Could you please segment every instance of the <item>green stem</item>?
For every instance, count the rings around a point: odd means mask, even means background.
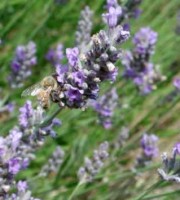
[[[84,182],[82,181],[80,181],[73,191],[68,199],[68,200],[72,200],[73,198],[76,194],[80,187]]]
[[[148,196],[144,198],[143,199],[143,200],[147,200],[154,199],[165,196],[169,196],[175,194],[180,194],[180,190],[175,190],[177,191],[168,192],[161,194]]]
[[[44,123],[41,123],[38,127],[38,128],[42,128],[49,125],[55,117],[56,116],[59,114],[62,109],[61,107],[57,107],[59,108],[50,116],[46,118],[43,122]]]
[[[159,186],[163,183],[162,180],[160,180],[151,186],[144,192],[136,198],[133,200],[142,200],[144,197],[155,189],[159,187],[157,186]]]

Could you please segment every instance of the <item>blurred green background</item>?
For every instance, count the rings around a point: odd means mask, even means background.
[[[48,139],[46,145],[41,148],[37,153],[37,158],[32,163],[29,169],[21,173],[18,178],[29,178],[31,187],[34,195],[35,196],[45,200],[66,200],[76,186],[78,181],[76,176],[76,172],[82,164],[86,155],[92,155],[94,149],[104,140],[112,141],[116,140],[117,136],[120,131],[122,126],[127,126],[130,130],[131,135],[130,139],[125,147],[116,151],[114,156],[109,159],[106,166],[100,174],[96,181],[83,187],[75,199],[80,199],[84,200],[88,199],[95,200],[132,199],[151,184],[157,177],[155,168],[148,170],[147,174],[139,177],[135,184],[128,175],[123,178],[124,170],[130,169],[138,152],[139,144],[139,139],[142,133],[146,132],[151,132],[156,134],[161,138],[160,145],[160,153],[171,150],[173,144],[180,140],[179,135],[180,124],[179,119],[180,104],[178,96],[171,102],[160,106],[158,101],[170,93],[173,89],[172,82],[173,77],[178,75],[180,71],[180,35],[175,35],[175,30],[177,22],[177,14],[180,7],[180,0],[144,0],[141,5],[142,13],[139,18],[130,20],[131,28],[131,36],[142,27],[150,26],[154,31],[158,32],[158,39],[156,51],[153,57],[153,62],[159,65],[162,73],[168,79],[158,85],[158,89],[148,96],[143,96],[139,95],[131,81],[123,80],[122,75],[123,68],[119,63],[119,75],[117,81],[113,84],[117,87],[119,96],[119,105],[114,117],[114,127],[110,130],[104,130],[101,126],[97,124],[97,115],[93,110],[87,109],[86,111],[65,109],[58,116],[62,121],[62,126],[57,129],[58,137],[55,139]],[[104,11],[105,0],[67,0],[65,3],[57,4],[52,0],[0,0],[0,37],[3,42],[0,48],[0,86],[2,90],[2,99],[7,97],[8,101],[15,102],[16,106],[15,112],[5,121],[0,121],[1,134],[5,136],[17,121],[18,107],[24,103],[27,99],[21,98],[21,93],[24,89],[40,80],[53,72],[53,68],[45,59],[45,55],[50,47],[54,47],[59,43],[63,43],[65,47],[74,47],[75,43],[75,33],[81,10],[87,5],[94,11],[93,22],[93,29],[92,33],[96,33],[104,26],[102,22],[101,15]],[[29,40],[33,40],[37,45],[38,65],[33,68],[33,74],[25,83],[24,88],[16,89],[10,89],[7,81],[7,77],[10,72],[10,63],[14,55],[16,46],[20,44],[26,44]],[[65,152],[65,160],[62,167],[57,175],[44,179],[31,178],[36,176],[42,166],[49,157],[57,144],[61,145]],[[154,191],[154,194],[171,191],[178,187],[166,184],[161,190]],[[176,192],[170,196],[162,196],[157,199],[179,199],[179,193]],[[101,95],[113,85],[107,83],[101,85]],[[121,48],[129,50],[132,46],[131,39]],[[47,114],[51,114],[57,107],[53,105]],[[160,163],[161,159],[159,155],[156,164]],[[32,98],[34,105],[37,103]],[[151,177],[153,172],[154,177]]]

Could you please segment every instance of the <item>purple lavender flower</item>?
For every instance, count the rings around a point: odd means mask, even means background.
[[[21,87],[23,86],[23,82],[31,75],[31,70],[32,66],[36,65],[37,61],[37,59],[35,55],[36,53],[36,45],[35,43],[31,41],[25,46],[18,46],[16,49],[16,53],[14,58],[11,64],[11,69],[12,71],[8,79],[9,79],[10,85],[13,88]]]
[[[105,18],[105,22],[109,25],[110,28],[114,27],[114,24],[120,24],[125,20],[129,19],[130,18],[138,18],[141,13],[141,10],[137,7],[140,5],[141,1],[142,0],[137,0],[129,1],[125,4],[122,6],[119,5],[117,0],[107,0],[105,8],[107,9],[108,13],[103,15],[103,18]]]
[[[55,136],[55,132],[53,128],[60,125],[60,120],[54,119],[47,124],[42,125],[46,117],[41,107],[36,108],[38,109],[33,109],[30,101],[27,101],[25,105],[21,109],[20,107],[19,126],[14,127],[10,132],[8,136],[4,137],[0,137],[0,169],[1,175],[0,184],[3,188],[0,188],[0,193],[4,191],[7,197],[9,189],[13,186],[14,182],[15,175],[21,171],[27,168],[31,160],[35,158],[34,153],[38,147],[43,145],[45,138],[48,135]],[[23,182],[21,186],[23,187]],[[16,194],[13,195],[16,197]],[[10,197],[8,196],[7,200]]]
[[[21,167],[20,159],[16,158],[13,158],[9,160],[8,165],[8,169],[9,173],[13,174],[14,175],[18,173],[20,171]]]
[[[78,47],[70,48],[66,48],[66,55],[68,62],[68,64],[64,66],[60,63],[56,68],[56,74],[52,76],[57,80],[58,87],[51,92],[51,99],[54,103],[58,103],[60,107],[79,108],[85,107],[88,99],[97,99],[98,95],[100,82],[107,80],[113,82],[116,78],[118,73],[118,69],[116,66],[116,62],[120,59],[121,55],[121,50],[119,46],[123,43],[129,38],[130,34],[129,32],[124,30],[121,26],[114,26],[112,30],[102,31],[92,36],[90,41],[83,49]],[[108,119],[106,123],[110,127],[110,122]]]
[[[67,48],[66,51],[66,55],[69,63],[72,67],[76,67],[78,63],[79,49],[76,47],[72,48],[71,50],[71,48]]]
[[[173,150],[175,154],[180,155],[180,143],[176,143]]]
[[[143,150],[144,155],[147,157],[152,158],[157,156],[158,152],[157,144],[158,138],[157,136],[152,134],[150,135],[149,135],[145,133],[142,137],[141,140],[141,146]]]
[[[109,155],[108,153],[109,145],[107,141],[106,141],[102,143],[101,143],[98,149],[94,151],[94,154],[92,159],[90,159],[87,157],[85,158],[84,165],[83,167],[80,167],[77,174],[79,179],[81,183],[86,182],[91,182],[100,170],[104,165],[105,160],[107,159]]]
[[[42,131],[46,133],[48,135],[49,135],[54,138],[56,137],[56,132],[54,130],[55,127],[57,127],[61,126],[61,121],[58,119],[54,118],[49,126],[47,126],[43,128],[42,127]]]
[[[60,64],[56,66],[57,80],[60,84],[63,84],[65,80],[65,76],[68,71],[68,67],[66,66],[64,66]]]
[[[53,66],[57,67],[55,66],[59,65],[64,57],[63,46],[62,44],[58,44],[56,48],[57,49],[50,49],[46,55],[46,58]]]
[[[124,65],[125,69],[124,76],[132,79],[134,83],[142,94],[148,94],[154,90],[156,89],[156,87],[155,83],[158,81],[162,81],[166,79],[166,77],[161,75],[157,67],[155,68],[154,64],[149,61],[151,57],[154,52],[155,44],[157,41],[157,33],[156,33],[149,28],[141,28],[135,35],[133,39],[133,43],[135,44],[135,48],[131,51],[128,51],[124,52],[122,60],[122,64]]]
[[[17,184],[17,188],[19,192],[25,192],[27,190],[28,186],[26,181],[19,181]]]
[[[70,102],[75,103],[81,101],[82,97],[83,91],[79,90],[78,88],[72,87],[70,86],[67,91],[66,94],[66,95]]]
[[[107,0],[107,8],[109,9],[111,7],[116,7],[118,4],[117,0]]]
[[[102,96],[96,101],[93,101],[90,103],[93,108],[95,109],[99,116],[100,125],[101,124],[103,125],[105,129],[110,129],[112,126],[112,117],[116,107],[117,107],[118,96],[115,88],[113,88],[113,89]]]
[[[173,83],[174,87],[178,90],[180,90],[180,78],[179,77],[175,77],[173,81]]]
[[[170,157],[167,156],[167,153],[164,152],[162,155],[163,168],[159,168],[158,171],[159,176],[165,181],[174,182],[180,183],[180,178],[179,174],[180,166],[180,162],[178,158],[176,157],[180,155],[180,143],[177,143],[174,147],[172,151],[172,156]]]
[[[30,121],[28,120],[32,117],[33,113],[33,109],[32,106],[31,101],[27,101],[24,106],[19,109],[20,113],[19,118],[19,123],[22,128],[28,128],[26,127],[30,126]]]
[[[3,200],[39,200],[41,199],[34,198],[31,196],[31,192],[32,191],[28,190],[28,187],[26,181],[19,181],[19,182],[14,184],[14,188],[12,189],[15,189],[14,193],[9,194],[5,194],[3,198]]]
[[[39,176],[47,176],[52,173],[56,174],[60,168],[63,162],[64,156],[64,152],[60,146],[57,146],[51,157],[48,161],[42,168],[39,174]]]
[[[117,6],[119,7],[113,8],[115,7],[111,7],[108,9],[108,13],[104,14],[103,15],[104,20],[107,24],[109,27],[109,28],[113,28],[117,26],[118,21],[118,17],[122,14],[122,10],[121,7]]]
[[[141,28],[135,35],[133,39],[133,43],[135,44],[135,48],[134,50],[136,53],[145,55],[147,53],[151,54],[150,55],[154,53],[154,45],[156,44],[157,40],[157,33],[152,30],[148,27],[144,27],[146,28]]]
[[[157,148],[158,137],[156,135],[152,134],[149,134],[151,135],[145,133],[142,137],[140,142],[142,150],[142,154],[141,155],[137,157],[136,162],[136,167],[143,167],[149,165],[152,160],[152,159],[158,155],[158,146]]]
[[[136,8],[135,10],[134,8],[133,15],[135,19],[139,18],[140,14],[141,15],[142,12],[143,11],[138,8]]]
[[[61,124],[60,120],[56,119],[56,118],[51,121],[50,124],[47,125],[41,128],[38,128],[38,131],[33,131],[34,128],[36,128],[42,124],[45,118],[45,114],[43,109],[41,107],[37,107],[37,109],[33,109],[30,101],[27,101],[24,106],[20,108],[20,112],[19,121],[20,127],[22,132],[32,131],[30,138],[30,140],[36,140],[36,139],[41,141],[44,137],[46,135],[50,135],[54,137],[56,135],[53,129],[56,126],[60,126]]]
[[[18,127],[14,127],[11,131],[10,129],[9,136],[10,140],[11,138],[11,146],[13,150],[17,150],[16,149],[20,143],[20,141],[22,137],[23,134]]]
[[[78,27],[76,33],[76,45],[82,52],[86,51],[86,46],[89,44],[90,40],[91,33],[92,27],[92,19],[93,13],[91,9],[87,6],[81,11],[81,14],[80,19],[78,23]]]

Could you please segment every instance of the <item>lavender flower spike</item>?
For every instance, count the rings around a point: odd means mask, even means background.
[[[41,107],[38,107],[36,110],[32,108],[32,104],[29,100],[24,106],[20,108],[19,125],[10,130],[9,135],[5,137],[0,137],[0,170],[1,174],[0,183],[1,187],[0,190],[0,194],[8,195],[10,190],[15,183],[15,176],[21,171],[27,168],[31,160],[35,158],[35,154],[34,153],[36,149],[44,143],[45,136],[49,135],[54,136],[56,132],[53,130],[54,126],[60,126],[59,120],[55,119],[48,125],[41,127],[42,123],[43,123],[46,116]],[[20,183],[17,185],[23,187],[23,184]]]
[[[139,54],[141,54],[145,56],[148,52],[149,55],[152,55],[154,52],[154,48],[157,41],[157,33],[152,30],[148,27],[143,27],[145,28],[141,28],[135,35],[133,39],[133,43],[135,44],[135,49],[134,51]]]
[[[32,41],[27,44],[28,45],[22,46],[22,45],[17,47],[16,50],[15,56],[11,64],[11,73],[8,79],[9,79],[10,85],[13,88],[23,87],[23,83],[31,74],[31,70],[32,66],[36,65],[37,61],[36,55],[36,44]]]
[[[177,156],[179,157],[180,153],[180,143],[177,143],[174,147],[172,152],[172,156],[170,157],[167,156],[167,153],[164,153],[162,154],[163,168],[159,168],[158,171],[159,176],[165,181],[180,183],[180,177],[179,173],[180,169],[180,162]]]
[[[154,90],[156,89],[156,82],[158,81],[162,81],[166,79],[166,77],[161,75],[158,68],[150,61],[152,54],[154,53],[155,45],[157,41],[157,33],[152,30],[148,27],[144,27],[146,28],[141,28],[135,35],[133,39],[133,42],[135,46],[133,50],[124,52],[122,60],[122,64],[124,65],[125,69],[124,76],[132,79],[134,83],[142,94],[148,94]]]
[[[100,82],[107,80],[111,81],[115,81],[118,73],[118,69],[115,65],[118,60],[121,56],[121,50],[119,46],[128,39],[129,35],[130,35],[128,31],[124,31],[121,26],[117,26],[110,31],[101,31],[97,34],[92,37],[88,47],[85,52],[81,52],[81,50],[76,47],[66,49],[66,55],[68,62],[68,66],[59,65],[56,71],[57,73],[55,76],[57,83],[59,87],[51,92],[52,101],[59,104],[60,107],[78,108],[82,108],[86,106],[88,99],[97,99],[98,95]]]
[[[149,135],[145,133],[142,137],[141,140],[141,146],[143,150],[144,155],[147,157],[152,158],[157,156],[158,151],[157,144],[158,138],[157,136],[153,134]]]
[[[39,200],[41,199],[34,198],[31,196],[31,192],[28,188],[28,186],[26,182],[27,181],[19,181],[19,182],[14,184],[14,189],[16,189],[15,193],[10,194],[6,194],[3,196],[3,200]]]
[[[64,57],[63,46],[62,44],[58,44],[56,48],[57,49],[50,49],[46,55],[46,59],[55,67],[61,63],[61,62]]]
[[[100,125],[101,123],[105,129],[107,129],[111,128],[112,124],[112,120],[111,119],[113,116],[113,114],[117,106],[118,98],[118,96],[115,88],[113,88],[113,89],[105,94],[96,101],[92,101],[91,105],[96,111],[98,113]]]
[[[158,138],[157,136],[153,134],[149,134],[145,133],[142,137],[140,142],[142,150],[142,154],[138,157],[137,156],[136,165],[138,167],[143,167],[149,164],[152,160],[152,159],[158,155],[158,148],[157,146]]]
[[[79,49],[76,47],[72,48],[67,48],[66,50],[66,54],[68,61],[69,65],[73,66],[71,67],[76,67],[78,63]]]
[[[109,156],[108,151],[109,145],[107,141],[101,143],[98,149],[94,151],[94,154],[92,159],[89,159],[87,156],[85,159],[85,165],[79,169],[77,174],[80,181],[83,182],[91,182],[95,176],[100,170],[104,165],[104,162],[108,157]]]
[[[113,8],[115,7],[111,7],[108,9],[108,13],[102,15],[104,19],[104,20],[107,24],[109,27],[109,28],[113,28],[117,26],[119,16],[122,14],[122,10],[121,7],[117,6],[119,7]]]
[[[86,49],[86,47],[90,41],[91,32],[92,28],[92,21],[93,11],[91,11],[91,10],[87,5],[81,12],[81,14],[80,19],[78,23],[78,27],[76,33],[76,45],[83,53]]]
[[[56,174],[58,171],[63,161],[64,155],[64,151],[60,148],[62,147],[58,146],[53,153],[51,158],[48,160],[47,164],[45,164],[41,170],[41,173],[40,171],[39,176],[47,176],[51,173]]]

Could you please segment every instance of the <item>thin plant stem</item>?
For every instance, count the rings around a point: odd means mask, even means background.
[[[145,200],[156,199],[160,197],[173,195],[174,194],[180,194],[180,190],[175,190],[175,191],[163,193],[164,194],[160,194],[148,196],[142,199]]]
[[[80,187],[84,182],[83,180],[81,181],[80,181],[73,191],[68,199],[68,200],[72,200],[73,198],[76,194]]]
[[[42,128],[50,124],[55,117],[59,114],[62,109],[61,107],[57,107],[59,108],[50,116],[46,118],[43,122],[44,123],[41,123],[38,127],[38,128]]]
[[[155,189],[159,187],[163,182],[164,181],[160,180],[158,181],[151,186],[144,192],[136,198],[133,200],[142,200],[144,197]]]

